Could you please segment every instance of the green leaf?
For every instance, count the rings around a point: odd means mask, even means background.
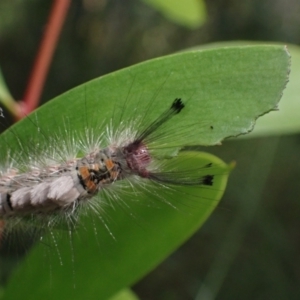
[[[264,136],[288,134],[298,133],[300,130],[300,121],[299,117],[300,105],[299,97],[300,91],[299,83],[300,73],[300,47],[298,46],[289,44],[287,47],[289,52],[291,55],[291,72],[289,77],[289,81],[286,88],[283,92],[282,98],[278,106],[278,109],[265,115],[264,117],[257,120],[253,131],[249,134],[242,136],[242,138],[252,138]],[[251,46],[264,44],[263,42],[247,41],[235,41],[231,42],[225,42],[208,44],[196,48],[199,49],[212,49],[218,47],[222,48],[227,47],[252,45]]]
[[[181,97],[186,105],[182,112],[157,131],[158,140],[167,148],[156,153],[172,155],[179,149],[187,145],[214,145],[229,136],[234,136],[251,130],[256,118],[274,108],[277,104],[286,82],[290,57],[283,46],[256,46],[252,47],[239,47],[187,52],[152,60],[99,78],[78,87],[54,99],[1,135],[0,140],[0,157],[4,159],[11,155],[22,162],[52,147],[59,147],[62,151],[68,149],[70,137],[75,139],[86,134],[86,127],[94,129],[94,134],[101,135],[110,123],[113,128],[136,126],[143,128],[169,108],[175,98]],[[8,285],[4,299],[16,299],[21,294],[43,299],[64,298],[81,299],[97,295],[97,299],[105,299],[135,282],[153,268],[201,226],[217,204],[224,191],[229,171],[228,166],[212,155],[192,152],[180,152],[178,156],[164,160],[164,169],[167,173],[175,167],[185,174],[196,171],[198,175],[216,175],[213,187],[196,187],[180,186],[166,188],[154,185],[146,189],[139,184],[134,191],[115,191],[118,196],[113,206],[105,207],[105,212],[100,216],[91,212],[82,217],[71,243],[68,233],[60,232],[62,237],[55,237],[55,242],[50,240],[39,244],[15,273]],[[211,162],[214,168],[202,168]],[[109,232],[103,225],[102,220],[109,228]],[[106,200],[105,193],[101,199]],[[160,200],[166,200],[169,205]]]
[[[16,134],[21,140],[41,143],[43,137],[59,133],[61,140],[66,133],[66,127],[79,135],[85,134],[86,126],[98,129],[101,133],[106,124],[111,123],[114,128],[118,128],[120,121],[120,117],[128,122],[143,116],[143,123],[146,124],[156,119],[158,115],[168,109],[175,98],[182,98],[187,107],[180,113],[180,118],[176,117],[167,123],[169,135],[163,140],[168,146],[170,154],[174,153],[174,149],[187,145],[210,145],[219,144],[224,138],[247,133],[253,129],[256,118],[276,108],[287,81],[289,69],[289,55],[284,46],[247,46],[245,47],[232,47],[186,52],[151,60],[110,74],[99,78],[73,89],[54,99],[39,109],[28,119],[14,127],[14,135],[11,131],[3,134],[0,152],[2,159],[13,147],[18,154],[22,148],[15,141]],[[35,128],[38,124],[43,130],[43,134]],[[176,134],[175,140],[171,134]]]
[[[205,22],[206,18],[206,11],[205,2],[201,0],[187,0],[183,1],[179,0],[142,0],[152,6],[163,14],[167,18],[181,25],[191,28],[195,28],[201,26]]]

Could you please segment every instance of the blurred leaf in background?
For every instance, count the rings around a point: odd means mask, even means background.
[[[152,6],[162,13],[165,17],[181,25],[192,28],[196,28],[200,26],[205,22],[206,18],[206,9],[205,2],[201,0],[188,0],[184,1],[178,0],[142,0],[147,4]]]
[[[258,120],[254,131],[246,137],[249,138],[270,135],[278,135],[300,133],[300,90],[299,86],[300,74],[300,47],[292,45],[287,45],[288,49],[291,55],[291,71],[290,78],[285,91],[278,107],[278,111]]]
[[[128,290],[123,290],[116,295],[108,299],[111,300],[137,300],[139,299],[132,291]]]

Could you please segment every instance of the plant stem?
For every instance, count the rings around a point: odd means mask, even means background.
[[[48,22],[46,26],[45,32],[34,64],[24,96],[19,108],[18,119],[21,119],[23,116],[28,114],[35,109],[38,105],[42,91],[49,68],[50,64],[58,39],[60,33],[69,7],[72,0],[54,0],[53,3]]]

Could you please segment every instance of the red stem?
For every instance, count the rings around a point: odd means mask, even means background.
[[[19,114],[19,118],[22,118],[23,116],[28,114],[35,109],[38,105],[39,101],[45,81],[49,68],[50,64],[54,51],[57,44],[58,38],[62,28],[71,0],[54,0],[52,8],[50,13],[49,18],[45,31],[34,65],[24,96],[20,109]]]

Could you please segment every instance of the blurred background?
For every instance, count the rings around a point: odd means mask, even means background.
[[[300,299],[300,161],[300,134],[289,135],[225,141],[222,146],[206,149],[228,162],[235,159],[237,166],[231,176],[227,191],[220,205],[202,228],[187,242],[147,276],[132,288],[142,300],[239,299]],[[300,0],[221,0],[199,1],[200,19],[198,23],[181,22],[169,17],[146,2],[135,0],[73,0],[64,25],[42,96],[43,102],[93,78],[148,59],[172,53],[187,48],[214,42],[248,40],[300,44]],[[0,65],[7,84],[15,99],[22,99],[37,50],[48,16],[52,2],[36,0],[0,0]]]

